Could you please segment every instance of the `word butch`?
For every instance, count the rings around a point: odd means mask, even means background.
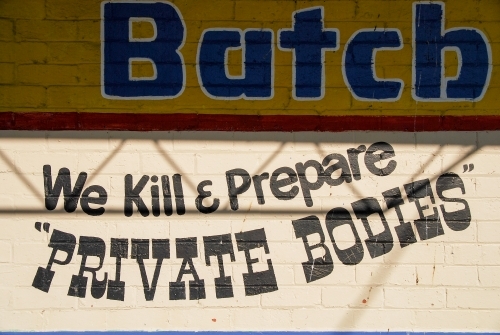
[[[295,11],[292,15],[291,28],[278,29],[276,43],[273,29],[210,28],[203,31],[199,40],[196,61],[197,76],[200,88],[211,99],[233,100],[237,99],[256,100],[272,99],[274,94],[274,69],[275,43],[280,51],[293,52],[292,74],[292,97],[297,100],[318,100],[323,98],[325,93],[325,52],[339,50],[340,32],[337,28],[324,28],[324,8],[320,6]],[[171,99],[181,96],[186,85],[185,61],[182,51],[187,32],[182,14],[173,4],[166,2],[144,3],[116,2],[102,3],[102,96],[111,99]],[[412,67],[412,95],[416,101],[478,101],[485,95],[490,78],[492,57],[489,43],[485,35],[478,29],[466,27],[457,27],[445,30],[445,5],[441,2],[415,2],[413,6]],[[372,29],[357,30],[349,39],[344,48],[342,60],[342,71],[345,83],[355,99],[365,101],[396,101],[400,99],[405,84],[401,79],[382,79],[375,76],[376,52],[384,50],[399,50],[403,48],[402,35],[398,28]],[[444,75],[444,55],[446,51],[456,52],[458,60],[458,74],[452,78]],[[231,75],[228,70],[228,53],[232,50],[242,50],[242,66],[241,75]],[[153,37],[134,37],[134,27],[136,22],[146,22],[153,27]],[[153,76],[134,76],[132,69],[137,62],[149,63],[153,70]]]

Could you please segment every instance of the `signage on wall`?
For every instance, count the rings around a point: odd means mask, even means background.
[[[128,0],[44,0],[27,6],[11,5],[16,0],[0,0],[0,25],[13,28],[0,36],[7,52],[0,55],[1,74],[0,81],[0,139],[1,221],[6,228],[0,241],[0,328],[33,331],[244,330],[373,331],[481,331],[498,328],[500,309],[500,245],[497,238],[499,134],[500,129],[499,0],[461,1],[372,0],[336,1],[184,0],[180,1]]]
[[[86,3],[85,10],[75,10],[70,21],[63,21],[63,12],[51,11],[39,34],[39,40],[48,39],[42,49],[32,48],[32,37],[18,37],[5,62],[11,62],[18,77],[12,84],[12,92],[3,87],[5,97],[0,107],[0,129],[37,130],[136,130],[309,131],[383,130],[387,131],[500,130],[498,99],[500,95],[500,78],[496,66],[500,52],[497,35],[499,4],[494,1],[481,1],[477,3],[445,1],[332,1],[316,2],[270,1],[265,2],[221,0],[210,4],[192,0],[180,1],[122,1],[97,1]],[[46,38],[56,26],[60,19],[68,26],[68,36]],[[82,5],[75,0],[68,0],[68,7]]]
[[[274,98],[275,46],[281,51],[293,53],[293,61],[289,66],[293,74],[291,88],[293,100],[322,100],[325,95],[325,52],[342,52],[342,74],[346,86],[355,100],[392,102],[401,99],[404,83],[400,78],[379,78],[376,73],[376,56],[379,51],[401,50],[404,46],[401,31],[394,27],[361,29],[352,34],[341,51],[338,36],[344,32],[336,28],[325,28],[324,20],[327,14],[322,6],[300,9],[292,13],[291,28],[284,28],[277,31],[267,28],[213,28],[205,29],[199,38],[196,60],[196,72],[199,86],[208,98],[223,100],[268,100]],[[183,94],[186,84],[185,62],[182,49],[188,32],[181,11],[170,2],[112,2],[102,3],[102,96],[109,99],[175,99]],[[412,98],[418,101],[480,101],[487,91],[492,69],[492,57],[489,41],[481,30],[470,27],[445,28],[445,4],[441,2],[414,2],[412,18]],[[242,52],[241,75],[230,75],[228,68],[228,53],[234,49]],[[445,76],[445,52],[455,52],[458,59],[458,70],[455,76]],[[153,35],[145,38],[134,37],[133,24],[138,22],[149,23],[152,27]],[[153,69],[151,76],[134,76],[132,69],[134,62],[147,62]]]
[[[205,281],[214,282],[216,299],[232,298],[234,277],[225,273],[237,257],[243,258],[247,268],[243,275],[245,297],[278,291],[280,285],[275,275],[265,227],[232,233],[202,236],[206,267],[216,260],[220,276],[208,279],[200,277],[193,262],[199,256],[197,236],[176,236],[175,241],[154,236],[149,239],[111,238],[107,244],[100,236],[79,236],[78,240],[73,233],[52,229],[48,246],[52,250],[46,265],[38,267],[32,283],[33,287],[48,294],[52,281],[61,267],[69,264],[77,254],[82,257],[78,273],[73,275],[67,291],[68,296],[84,298],[89,290],[93,298],[100,299],[106,294],[106,299],[124,301],[127,283],[124,277],[130,276],[131,267],[122,268],[122,258],[136,260],[142,281],[145,301],[154,300],[163,261],[171,258],[171,244],[175,244],[176,257],[180,263],[172,272],[178,271],[177,280],[169,282],[168,300],[195,300],[206,299]],[[454,232],[466,230],[470,226],[472,217],[470,206],[463,197],[467,194],[464,182],[458,174],[449,172],[436,176],[435,184],[427,177],[387,189],[379,194],[357,200],[347,206],[331,208],[325,216],[311,215],[291,220],[295,239],[303,242],[303,252],[299,256],[290,251],[288,262],[301,265],[306,283],[314,282],[332,274],[335,266],[355,266],[368,257],[375,259],[391,252],[395,244],[405,249],[418,241],[427,241],[445,234],[444,225]],[[213,180],[201,180],[196,187],[197,193],[193,204],[186,204],[182,175],[142,175],[139,179],[130,174],[124,175],[123,204],[123,215],[128,218],[173,218],[186,215],[186,206],[195,207],[198,212],[207,215],[217,212],[222,201],[229,202],[231,212],[242,212],[238,199],[245,196],[264,208],[270,199],[264,195],[271,193],[276,200],[285,203],[300,197],[306,207],[313,207],[315,193],[322,188],[334,189],[343,184],[383,180],[394,172],[398,165],[396,153],[392,145],[386,142],[377,142],[367,146],[363,145],[347,149],[346,153],[329,153],[321,161],[309,160],[252,176],[245,168],[237,167],[225,172],[226,188],[226,200],[212,194]],[[70,170],[64,167],[55,172],[50,165],[43,165],[45,208],[52,212],[64,198],[64,211],[71,214],[78,209],[90,217],[105,217],[108,193],[102,185],[87,185],[88,174],[84,170],[72,179]],[[376,197],[382,196],[387,208],[396,212],[399,223],[395,228],[396,236],[392,234],[385,212]],[[249,253],[254,249],[262,249],[268,257],[265,271],[256,271],[253,266],[260,261]],[[350,230],[352,244],[346,247],[344,242],[339,243],[339,231],[344,228]],[[156,260],[154,273],[148,276],[144,261],[152,258]],[[115,270],[108,272],[102,270],[105,260],[115,259]],[[403,214],[411,206],[418,214],[418,218],[412,222]],[[362,242],[354,221],[361,222],[368,238]],[[35,229],[49,233],[50,223],[35,222]],[[380,220],[384,229],[374,228],[373,220]],[[88,257],[98,257],[98,264],[88,264]],[[319,244],[307,240],[319,236]],[[184,275],[194,278],[187,285]],[[229,264],[223,262],[223,256],[229,256]],[[313,171],[314,176],[309,175],[306,170]],[[325,222],[326,232],[322,226],[321,221]],[[235,240],[237,248],[236,253],[233,246]]]

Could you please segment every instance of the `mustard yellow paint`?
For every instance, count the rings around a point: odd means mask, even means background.
[[[493,68],[489,85],[483,100],[475,102],[416,102],[411,95],[412,71],[412,6],[414,1],[401,0],[315,1],[268,1],[222,0],[210,1],[188,0],[171,1],[181,12],[187,29],[186,42],[181,50],[186,66],[186,88],[181,96],[175,99],[154,101],[142,100],[110,100],[102,97],[100,85],[101,65],[100,17],[101,0],[0,0],[0,111],[18,111],[62,112],[69,111],[145,113],[179,113],[275,115],[500,115],[500,0],[445,1],[445,28],[470,27],[480,29],[488,39],[491,47]],[[337,28],[340,32],[340,46],[338,51],[326,53],[326,85],[324,98],[316,101],[297,101],[292,98],[292,53],[281,51],[275,46],[275,82],[274,97],[269,100],[254,101],[236,100],[230,101],[214,100],[206,96],[200,89],[196,72],[196,54],[201,34],[205,29],[218,27],[239,28],[268,28],[273,30],[276,44],[278,29],[291,28],[293,11],[315,6],[324,6],[324,28]],[[379,51],[376,60],[376,74],[383,78],[401,78],[405,84],[401,100],[394,102],[365,102],[354,99],[348,89],[342,76],[341,63],[345,44],[354,32],[363,28],[398,28],[403,36],[404,46],[400,51]],[[233,76],[241,73],[241,52],[229,52],[229,71]],[[457,61],[455,53],[445,52],[445,72],[448,77],[457,73]],[[149,37],[152,32],[147,23],[138,23],[134,30],[135,37]],[[137,64],[132,69],[137,76],[151,76],[151,67],[147,64]]]

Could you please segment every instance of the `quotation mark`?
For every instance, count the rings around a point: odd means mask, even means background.
[[[463,165],[464,171],[463,171],[464,173],[468,171],[471,172],[474,168],[474,164],[465,164]]]
[[[43,230],[48,233],[49,232],[50,224],[51,223],[46,222],[44,223],[43,224]],[[42,223],[40,222],[36,222],[35,225],[35,227],[40,233],[42,228]]]

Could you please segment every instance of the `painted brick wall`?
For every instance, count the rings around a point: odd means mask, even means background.
[[[186,74],[184,91],[178,98],[161,100],[140,99],[124,100],[103,97],[103,3],[96,0],[1,0],[0,5],[0,257],[0,331],[239,331],[500,332],[500,246],[498,153],[500,129],[499,104],[500,4],[497,0],[443,1],[445,29],[476,29],[483,33],[491,52],[487,64],[491,70],[482,98],[441,101],[416,101],[413,95],[414,1],[172,1],[187,28],[182,52]],[[197,71],[197,55],[203,31],[215,28],[272,29],[274,96],[263,100],[213,99],[203,92]],[[324,29],[339,29],[338,50],[324,52],[324,97],[307,101],[294,98],[293,53],[278,48],[279,30],[292,28],[295,12],[322,6]],[[362,101],[353,95],[342,73],[342,60],[348,42],[359,29],[399,29],[403,48],[377,51],[375,73],[378,78],[399,78],[405,85],[396,101]],[[461,65],[457,52],[445,52],[443,77],[455,77]],[[240,75],[242,54],[229,51],[226,66],[230,74]],[[139,39],[150,36],[148,24],[133,28]],[[150,67],[134,67],[138,76],[150,76]]]
[[[172,1],[183,17],[186,27],[185,42],[180,51],[184,57],[186,73],[186,88],[180,97],[169,100],[148,101],[144,100],[132,101],[105,99],[101,95],[101,1],[31,0],[19,5],[18,1],[6,0],[0,4],[0,46],[3,51],[0,56],[0,110],[10,112],[44,111],[49,112],[77,111],[127,113],[170,113],[280,115],[386,115],[496,115],[500,86],[498,71],[500,49],[498,32],[500,4],[495,0],[444,2],[445,29],[461,27],[475,28],[483,32],[491,47],[493,69],[485,97],[476,103],[468,101],[441,103],[429,102],[416,102],[411,96],[412,70],[412,33],[413,1],[328,1],[319,3],[288,1],[229,1],[223,0],[200,3],[196,1]],[[256,101],[234,100],[215,100],[208,97],[201,91],[196,72],[197,51],[203,31],[210,28],[267,28],[273,31],[275,45],[279,29],[292,29],[292,13],[316,6],[324,6],[324,28],[339,28],[339,50],[325,52],[325,97],[312,101],[299,101],[292,98],[292,52],[274,48],[274,95],[272,99]],[[377,28],[398,28],[402,36],[403,49],[377,52],[376,73],[381,78],[399,78],[405,83],[400,100],[391,103],[354,100],[344,81],[341,66],[346,42],[358,29]],[[456,53],[446,53],[446,73],[451,77],[457,72]],[[236,52],[228,59],[230,71],[239,74],[241,56]],[[143,32],[147,37],[150,31],[146,25]],[[141,37],[141,28],[137,26],[137,32]]]
[[[1,262],[2,330],[309,330],[498,331],[500,311],[498,276],[500,272],[500,247],[497,215],[499,182],[497,132],[401,133],[354,132],[346,133],[253,133],[165,132],[141,133],[120,132],[3,132],[1,143],[2,211]],[[376,176],[367,169],[362,153],[359,157],[360,179],[336,186],[323,185],[311,193],[312,207],[306,207],[300,182],[293,183],[301,189],[292,200],[280,200],[272,194],[269,179],[262,182],[263,203],[259,206],[254,185],[238,196],[238,210],[231,209],[225,172],[238,168],[246,170],[250,176],[272,173],[281,166],[296,169],[295,164],[313,160],[321,162],[326,155],[336,153],[346,156],[348,148],[369,147],[375,141],[390,143],[396,156],[382,162],[382,167],[392,160],[398,164],[389,176]],[[124,301],[109,299],[107,293],[97,300],[91,293],[91,273],[83,273],[88,279],[85,297],[68,296],[72,276],[78,275],[82,259],[77,253],[81,236],[98,237],[106,244],[103,268],[97,272],[97,279],[115,280],[116,258],[111,256],[111,239],[119,238],[128,240],[127,258],[121,260],[121,281],[125,282]],[[104,214],[94,217],[85,213],[80,202],[73,213],[64,212],[62,193],[55,210],[48,210],[44,204],[43,165],[50,165],[54,184],[59,168],[68,167],[73,187],[80,172],[89,173],[84,189],[92,185],[102,185],[108,196]],[[124,214],[125,176],[131,173],[134,186],[142,176],[172,176],[177,173],[182,175],[185,215],[178,215],[174,200],[172,216],[165,215],[161,196],[159,217],[153,216],[151,186],[157,184],[149,180],[140,195],[151,213],[142,217],[135,204],[130,218]],[[330,274],[309,282],[302,265],[308,258],[305,245],[291,222],[311,215],[318,216],[324,236],[324,244],[331,254],[334,267]],[[259,261],[252,265],[255,273],[269,269],[266,259],[271,259],[277,288],[273,291],[246,296],[243,277],[248,270],[244,251],[237,250],[236,234],[264,228],[269,254],[262,248],[251,250],[250,256]],[[132,239],[170,239],[170,258],[163,260],[153,300],[146,301],[138,260],[132,258]],[[330,209],[342,207],[350,212],[364,252],[357,264],[343,264],[333,246],[325,219]],[[182,262],[177,256],[176,239],[196,237],[197,251],[192,263],[205,287],[205,298],[190,300],[188,292],[185,300],[171,300],[169,282],[176,282]],[[380,205],[392,236],[392,250],[371,258],[366,241],[369,235],[361,220],[356,218],[352,203],[371,197]],[[219,277],[217,258],[212,255],[210,267],[205,264],[206,248],[203,237],[230,233],[234,256],[234,263],[228,254],[223,256],[225,275],[230,276],[234,297],[217,298],[214,279]],[[48,245],[56,230],[73,235],[77,244],[66,265],[52,264],[54,276],[47,293],[34,286],[38,267],[46,268],[55,246]],[[427,239],[415,230],[419,216],[417,203],[410,201],[404,185],[428,179],[435,204],[428,195],[419,200],[425,216],[432,216],[434,207],[440,218],[443,234]],[[443,193],[446,198],[462,198],[470,210],[470,223],[462,230],[452,230],[453,222],[443,216],[443,207],[448,212],[463,210],[466,205],[444,201],[438,196],[437,179],[445,173],[455,173],[463,182],[464,191],[457,187]],[[404,203],[400,207],[405,222],[411,222],[416,241],[402,248],[396,230],[400,223],[395,208],[389,208],[382,193],[393,188],[400,189]],[[203,189],[213,192],[203,203],[209,207],[217,197],[221,203],[215,213],[203,214],[196,207],[197,187],[203,180],[211,180],[213,184]],[[334,228],[333,235],[340,250],[351,247],[355,241],[349,225]],[[152,252],[144,261],[147,279],[150,286],[156,264]],[[380,216],[373,214],[368,221],[374,235],[385,231]],[[310,246],[320,242],[320,234],[313,233],[307,237]],[[98,267],[99,258],[88,257],[86,267]],[[324,257],[324,249],[312,249],[312,258]],[[55,258],[63,263],[67,254],[59,249]],[[306,179],[315,182],[314,170],[309,168]],[[184,274],[187,293],[192,274]],[[242,179],[235,177],[237,187]],[[90,208],[102,207],[91,203]]]

